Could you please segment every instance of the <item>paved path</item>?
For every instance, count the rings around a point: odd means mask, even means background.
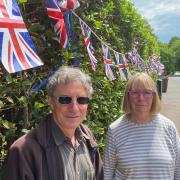
[[[162,108],[161,113],[163,114],[172,120],[175,124],[180,135],[180,77],[169,77],[168,86],[167,92],[162,94]]]

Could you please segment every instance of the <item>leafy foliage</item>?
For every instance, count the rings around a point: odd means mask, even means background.
[[[161,62],[165,65],[167,73],[168,74],[172,73],[172,75],[175,71],[179,71],[180,69],[180,38],[176,37],[172,37],[168,44],[162,43],[160,43],[160,52]]]
[[[170,73],[175,71],[175,62],[174,55],[172,49],[168,47],[168,44],[161,44],[161,52],[160,50],[161,62],[165,65],[167,73],[167,74],[171,74]]]
[[[176,37],[174,37],[170,40],[169,44],[169,48],[173,51],[173,57],[175,69],[176,71],[180,71],[180,38]]]

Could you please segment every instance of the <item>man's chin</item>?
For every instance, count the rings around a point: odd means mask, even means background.
[[[75,121],[69,120],[69,123],[67,125],[68,128],[71,129],[75,129],[82,123],[78,120],[79,121]]]

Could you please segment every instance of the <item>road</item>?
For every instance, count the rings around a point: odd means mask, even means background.
[[[179,133],[180,135],[180,77],[169,77],[168,84],[167,92],[162,94],[162,108],[161,113],[169,118],[174,122]]]

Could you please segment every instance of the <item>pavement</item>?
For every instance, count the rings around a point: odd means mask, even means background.
[[[161,113],[170,119],[174,122],[179,133],[180,136],[180,76],[175,76],[177,77],[169,77],[168,80],[168,84],[167,91],[166,93],[162,93],[162,99],[161,97],[162,105]]]

